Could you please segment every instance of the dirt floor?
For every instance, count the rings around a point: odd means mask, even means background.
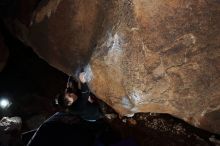
[[[215,136],[219,140],[220,136],[194,127],[179,119],[173,117],[167,114],[143,113],[139,113],[130,118],[126,117],[120,117],[114,112],[115,117],[110,119],[106,118],[106,120],[110,126],[109,134],[105,133],[104,136],[108,135],[107,138],[110,142],[111,140],[108,139],[112,139],[118,144],[112,145],[117,146],[215,146],[215,144],[210,142],[209,139],[211,136]],[[50,135],[53,133],[58,133],[56,134],[51,136],[52,140],[59,133],[68,133],[68,129],[70,134],[75,132],[78,126],[83,128],[80,131],[76,132],[77,134],[81,133],[82,137],[86,138],[86,134],[88,130],[85,126],[85,122],[76,121],[70,119],[74,118],[78,119],[74,116],[67,116],[67,120],[64,118],[60,118],[61,121],[65,121],[64,124],[58,125],[58,127],[54,125],[48,127],[52,129],[40,133],[44,135]],[[63,127],[67,124],[67,131],[63,128],[59,129],[59,126]],[[121,140],[123,142],[127,142],[127,144],[120,144]],[[113,114],[112,110],[110,113]],[[64,130],[64,132],[60,131]]]
[[[128,138],[127,139],[131,138],[138,144],[136,145],[145,146],[215,146],[215,144],[210,142],[209,139],[212,135],[219,139],[220,137],[219,135],[216,135],[203,130],[192,126],[181,120],[173,117],[167,114],[145,113],[137,113],[139,114],[135,114],[132,118],[122,117],[116,116],[118,117],[107,121],[112,125],[112,127],[118,131],[124,139]]]

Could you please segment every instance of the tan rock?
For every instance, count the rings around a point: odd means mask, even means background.
[[[137,123],[138,122],[134,119],[128,119],[128,123],[131,125],[136,125]]]
[[[121,115],[131,115],[138,112],[148,112],[169,113],[190,123],[198,127],[203,128],[212,132],[220,133],[220,42],[220,2],[212,0],[208,1],[202,0],[124,0],[98,0],[94,1],[88,0],[63,0],[43,1],[45,3],[41,5],[34,11],[32,24],[28,30],[26,40],[42,58],[55,67],[69,74],[79,72],[79,68],[89,61],[89,65],[85,67],[91,90],[101,99],[110,105]]]

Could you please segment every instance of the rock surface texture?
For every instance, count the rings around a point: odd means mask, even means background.
[[[75,73],[85,64],[89,61],[89,63],[85,68],[91,90],[101,99],[110,105],[119,113],[123,115],[129,115],[140,112],[149,112],[168,113],[184,120],[196,126],[216,133],[220,133],[220,0],[126,0],[54,0],[52,1],[42,0],[34,12],[30,25],[19,34],[22,39],[31,46],[43,58],[51,65],[69,74]]]

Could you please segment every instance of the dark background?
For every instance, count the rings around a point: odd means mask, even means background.
[[[38,57],[32,50],[30,47],[26,46],[20,41],[11,34],[9,30],[5,26],[2,20],[0,26],[0,32],[3,36],[5,45],[9,48],[9,57],[6,65],[2,72],[0,72],[0,98],[5,97],[9,99],[13,104],[6,110],[0,109],[0,116],[20,116],[24,123],[24,130],[32,129],[38,126],[42,121],[55,112],[55,109],[53,104],[54,98],[58,93],[64,90],[67,78],[68,78],[65,74],[57,70]]]

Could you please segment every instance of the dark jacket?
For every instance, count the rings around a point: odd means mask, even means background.
[[[103,117],[103,115],[101,111],[100,110],[98,103],[92,103],[88,101],[89,95],[90,97],[90,92],[88,87],[86,83],[85,83],[81,85],[80,95],[79,95],[77,100],[68,108],[69,112],[75,115],[77,115],[81,117],[83,119],[88,121],[93,120],[97,120]]]

